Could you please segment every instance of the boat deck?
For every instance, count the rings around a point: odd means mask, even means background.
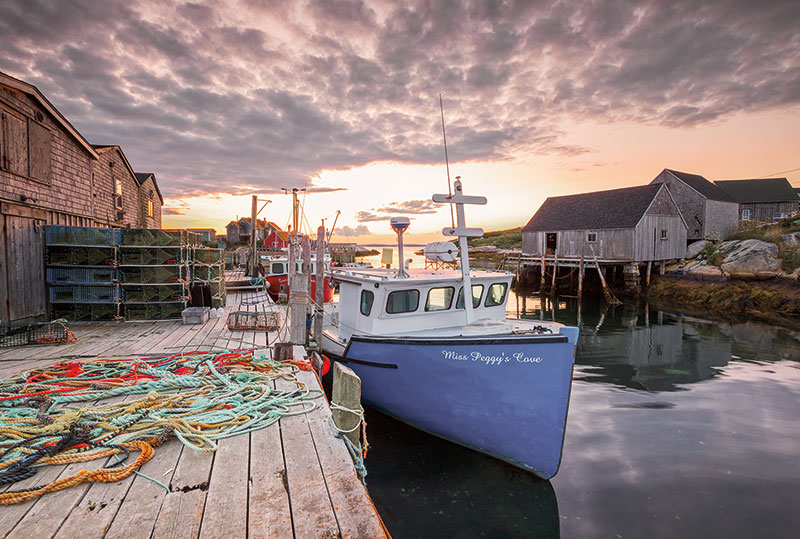
[[[185,447],[174,437],[157,449],[156,454],[139,472],[168,486],[169,491],[143,476],[134,475],[115,483],[83,484],[0,509],[0,537],[123,537],[127,538],[260,537],[386,537],[385,530],[364,486],[358,481],[352,461],[343,440],[335,437],[329,424],[330,408],[323,403],[306,415],[287,416],[265,429],[221,440],[215,453],[199,453]],[[65,359],[76,360],[118,356],[132,357],[196,351],[217,351],[247,348],[264,349],[279,338],[275,331],[230,331],[226,325],[227,314],[236,310],[268,310],[264,305],[243,305],[252,294],[229,293],[225,316],[197,325],[183,325],[181,321],[69,324],[80,340],[72,344],[32,346],[4,349],[0,355],[0,373],[3,377]],[[99,461],[47,467],[33,477],[13,485],[14,490],[42,485],[74,474],[82,468],[99,468],[104,462]],[[315,374],[301,370],[297,379],[313,388],[320,387]]]

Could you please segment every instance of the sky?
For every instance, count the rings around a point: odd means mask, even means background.
[[[645,184],[665,168],[700,174],[711,180],[779,176],[800,187],[800,3],[796,0],[489,1],[221,0],[205,3],[125,0],[0,0],[0,71],[35,85],[92,144],[119,144],[136,171],[155,173],[165,199],[164,228],[211,227],[222,233],[228,221],[250,214],[251,194],[269,202],[260,215],[283,226],[289,224],[291,200],[280,188],[303,188],[304,220],[313,231],[324,218],[329,229],[340,210],[333,241],[390,242],[389,217],[403,215],[413,218],[408,241],[436,240],[450,223],[449,207],[431,203],[431,195],[449,190],[439,95],[442,99],[451,179],[461,176],[465,193],[486,196],[489,204],[467,208],[468,225],[494,230],[524,225],[546,197]]]

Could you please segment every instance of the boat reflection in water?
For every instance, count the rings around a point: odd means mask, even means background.
[[[370,449],[367,481],[370,493],[382,517],[395,537],[446,537],[452,539],[478,537],[512,538],[519,537],[556,538],[560,536],[558,502],[551,482],[482,454],[419,431],[372,409],[367,409],[366,419],[370,435]]]

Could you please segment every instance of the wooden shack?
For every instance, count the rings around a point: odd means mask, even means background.
[[[786,178],[768,178],[766,179],[750,179],[715,181],[715,185],[727,193],[739,206],[739,220],[744,221],[753,221],[765,223],[773,223],[797,213],[800,199],[794,189]]]
[[[669,169],[665,169],[652,180],[650,184],[666,184],[670,191],[681,213],[688,228],[687,238],[690,242],[703,239],[710,240],[723,240],[737,231],[739,205],[724,191],[702,176]]]
[[[522,230],[522,250],[524,255],[539,257],[551,257],[560,260],[587,258],[605,262],[632,263],[669,260],[684,257],[686,250],[687,227],[669,190],[663,183],[643,186],[548,198]]]

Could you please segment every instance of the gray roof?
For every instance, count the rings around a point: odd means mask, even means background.
[[[750,179],[715,181],[716,185],[723,190],[734,200],[740,203],[781,202],[796,201],[798,197],[797,194],[786,178],[770,178],[766,179]]]
[[[165,203],[159,187],[154,173],[145,173],[135,172],[134,174],[139,185],[143,185],[147,180],[148,178],[152,177],[153,182],[156,191],[162,204]]]
[[[651,184],[649,185],[547,198],[522,231],[584,230],[634,228],[640,220],[661,188],[663,184]]]
[[[709,200],[713,200],[729,202],[734,201],[728,194],[703,176],[677,171],[670,169],[664,169],[691,187]]]

